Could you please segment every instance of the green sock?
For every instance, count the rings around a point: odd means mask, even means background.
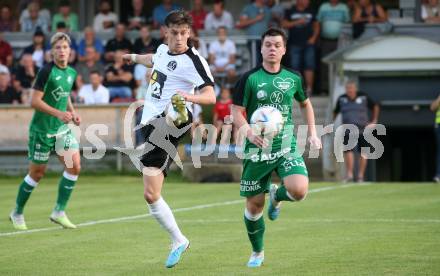
[[[275,194],[275,200],[278,201],[293,201],[289,196],[286,188],[285,185],[281,185],[277,190]]]
[[[28,181],[29,183],[29,179],[34,182],[29,176],[26,176],[26,177],[23,181],[19,187],[19,188],[16,200],[16,207],[15,212],[18,214],[22,214],[23,212],[24,207],[30,196],[34,188],[35,187],[30,185],[26,182]]]
[[[263,242],[265,227],[264,219],[262,215],[258,220],[254,221],[248,219],[245,214],[244,219],[244,220],[248,234],[249,239],[252,245],[253,251],[255,252],[259,252],[263,251],[264,247],[264,242]]]
[[[75,185],[76,181],[77,180],[73,180],[73,178],[77,178],[77,176],[69,175],[68,174],[66,179],[66,173],[64,173],[59,183],[58,196],[55,211],[64,211],[66,207],[68,201]]]

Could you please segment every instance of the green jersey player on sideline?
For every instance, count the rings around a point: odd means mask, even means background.
[[[52,48],[51,52],[54,62],[44,66],[38,73],[33,87],[34,91],[32,98],[31,105],[35,110],[29,130],[28,157],[30,161],[29,172],[19,187],[15,208],[10,214],[10,219],[15,229],[20,230],[27,230],[23,210],[32,192],[44,175],[51,151],[57,150],[59,160],[65,167],[63,175],[60,179],[56,204],[50,217],[51,222],[59,224],[65,228],[77,228],[70,221],[64,211],[80,171],[80,162],[79,145],[66,124],[73,120],[74,125],[79,125],[81,121],[80,116],[76,114],[70,98],[70,95],[76,81],[77,73],[72,67],[68,66],[68,62],[71,50],[70,46],[71,40],[67,34],[59,32],[52,36],[50,41]]]
[[[262,36],[262,45],[261,52],[263,61],[261,65],[244,74],[237,83],[234,91],[232,111],[235,125],[246,134],[245,155],[240,186],[240,195],[246,197],[246,205],[244,215],[245,224],[253,251],[248,263],[249,267],[260,267],[264,260],[264,246],[263,241],[265,226],[263,215],[263,209],[265,202],[265,193],[269,191],[270,197],[268,211],[269,220],[275,220],[279,215],[281,201],[298,201],[304,198],[308,189],[308,173],[303,158],[296,153],[296,140],[293,133],[292,122],[292,116],[293,100],[298,101],[301,107],[305,112],[305,116],[308,126],[309,141],[312,148],[321,148],[321,142],[316,133],[314,113],[312,105],[304,92],[301,74],[281,66],[281,60],[286,51],[286,35],[281,29],[270,28]],[[270,141],[272,147],[268,147],[268,140],[253,133],[248,122],[254,111],[261,106],[271,106],[277,108],[282,113],[285,123],[282,131]],[[280,187],[271,183],[271,175],[274,170],[283,181]],[[247,119],[243,116],[244,110],[247,115]]]

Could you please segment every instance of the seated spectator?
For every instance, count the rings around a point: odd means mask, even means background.
[[[124,24],[120,23],[116,26],[115,35],[116,36],[112,39],[108,41],[105,47],[105,52],[104,57],[106,62],[112,62],[114,61],[115,51],[118,50],[122,50],[126,52],[131,52],[132,50],[132,43],[125,36],[126,29]]]
[[[115,13],[111,11],[111,4],[109,0],[101,0],[100,4],[99,5],[99,13],[95,16],[93,26],[94,31],[97,32],[110,32],[114,31],[114,28],[118,22],[118,17]]]
[[[39,17],[44,19],[45,22],[51,23],[51,14],[49,10],[43,7],[42,2],[42,0],[23,0],[25,1],[20,1],[24,4],[22,5],[19,4],[20,8],[19,10],[21,13],[20,12],[19,22],[21,22],[25,19],[30,17],[29,11],[27,7],[28,7],[29,3],[34,2],[39,6],[39,10],[38,15]]]
[[[16,20],[14,19],[12,15],[10,6],[6,5],[2,5],[0,9],[0,32],[16,32],[18,29],[18,24]]]
[[[206,42],[198,36],[198,32],[196,30],[192,30],[190,35],[192,46],[199,52],[200,56],[201,56],[206,59],[208,58],[208,52]]]
[[[174,4],[172,0],[163,0],[161,5],[156,6],[153,10],[153,27],[156,29],[160,28],[160,26],[164,25],[164,22],[166,17],[170,11],[175,10],[181,9],[180,5]]]
[[[2,64],[8,67],[11,67],[13,62],[13,54],[11,45],[6,41],[3,39],[3,35],[1,31],[0,32],[0,64]]]
[[[50,22],[47,18],[44,17],[39,14],[40,7],[38,3],[36,2],[30,2],[27,9],[29,13],[29,17],[23,17],[20,21],[20,28],[21,32],[34,32],[38,29],[39,29],[44,32],[48,33],[49,32],[49,28]]]
[[[223,26],[231,30],[234,26],[234,21],[232,16],[230,12],[224,10],[224,1],[222,0],[215,0],[213,7],[213,11],[209,13],[208,14],[205,19],[205,30],[216,30],[220,27]]]
[[[209,49],[209,61],[212,73],[215,75],[226,75],[228,78],[228,83],[232,84],[236,75],[235,61],[236,53],[236,48],[235,43],[231,40],[227,38],[227,29],[224,27],[219,27],[217,30],[217,39],[210,44]]]
[[[57,13],[53,16],[52,23],[52,32],[56,32],[57,24],[60,22],[64,22],[67,31],[70,32],[77,32],[78,30],[78,16],[75,12],[71,12],[70,4],[71,6],[70,1],[66,0],[62,0],[59,4],[59,13]]]
[[[144,1],[140,0],[132,0],[132,10],[129,12],[126,23],[128,30],[140,30],[142,26],[148,23],[148,17],[145,11],[144,6]]]
[[[4,66],[0,65],[0,104],[18,104],[21,102],[19,93],[11,86],[10,85],[10,77],[9,70]]]
[[[79,91],[79,97],[81,102],[85,104],[109,104],[109,90],[102,85],[102,76],[100,72],[96,71],[92,71],[90,74],[90,84],[86,84],[81,87]]]
[[[428,0],[428,2],[427,3],[422,5],[421,10],[421,17],[424,23],[440,23],[440,4],[439,0]]]
[[[161,44],[159,41],[152,37],[151,38],[150,26],[148,25],[143,25],[140,30],[139,35],[140,37],[136,39],[133,48],[134,53],[139,54],[143,54],[154,53],[159,45]]]
[[[17,91],[21,91],[21,102],[26,104],[30,104],[31,97],[32,85],[38,71],[38,67],[35,64],[32,58],[32,54],[24,54],[21,58],[20,63],[15,72],[14,85]]]
[[[223,87],[221,91],[219,100],[215,104],[213,112],[213,123],[217,130],[217,137],[221,137],[220,144],[228,144],[231,137],[222,137],[221,133],[224,125],[226,124],[232,127],[231,122],[232,122],[230,117],[231,113],[231,108],[232,102],[230,89]]]
[[[110,93],[110,98],[112,102],[116,98],[128,99],[132,98],[132,92],[130,87],[133,79],[132,67],[128,65],[123,63],[122,56],[125,53],[121,50],[116,50],[114,58],[115,59],[114,63],[108,66],[105,73],[105,80],[104,84],[108,89]]]
[[[203,0],[194,0],[193,3],[193,8],[189,13],[191,16],[193,20],[193,29],[197,30],[203,30],[204,28],[205,19],[207,15],[207,13],[204,9],[203,4]]]
[[[97,61],[96,58],[97,53],[96,52],[95,48],[92,46],[88,46],[86,49],[86,53],[83,61],[79,62],[75,67],[78,74],[77,79],[77,87],[81,88],[83,84],[89,84],[90,82],[90,76],[91,72],[97,72],[102,76],[103,76],[105,71],[104,67],[101,62]]]
[[[354,13],[352,17],[353,27],[353,38],[358,38],[364,31],[366,23],[379,23],[387,21],[387,15],[382,6],[377,3],[373,3],[369,0],[359,0],[359,4],[356,7]]]
[[[43,65],[45,60],[45,37],[44,33],[40,30],[39,29],[34,33],[33,40],[33,44],[23,49],[23,54],[27,54],[27,53],[32,55],[32,58],[35,63],[37,67],[42,68]]]
[[[77,51],[78,49],[76,41],[73,36],[70,35],[66,27],[65,23],[61,21],[62,22],[58,22],[56,28],[55,32],[62,32],[68,34],[71,40],[71,44],[70,45],[71,49],[69,59],[69,64],[71,64],[71,65],[76,63],[77,55]],[[48,63],[52,62],[52,58],[51,47],[52,47],[49,41],[46,45],[45,61]]]
[[[95,58],[96,62],[101,60],[101,56],[104,52],[104,47],[100,39],[95,36],[95,34],[94,30],[90,27],[86,27],[84,30],[84,37],[80,42],[78,46],[78,60],[81,61],[85,61],[86,59],[86,48],[88,47],[92,47],[96,50],[96,54]]]

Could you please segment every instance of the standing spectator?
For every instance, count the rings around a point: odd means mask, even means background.
[[[139,38],[137,38],[134,44],[133,49],[134,53],[137,54],[143,54],[154,53],[159,45],[160,45],[160,42],[151,36],[150,27],[149,25],[143,25],[140,30],[139,34]]]
[[[110,98],[112,102],[116,98],[128,99],[132,98],[132,92],[130,87],[133,77],[131,66],[124,64],[122,60],[122,55],[125,53],[121,50],[116,50],[114,57],[114,63],[109,66],[106,70],[105,75],[105,82],[104,84],[108,89],[110,93]]]
[[[321,31],[321,57],[324,57],[337,49],[337,45],[339,36],[341,32],[343,24],[349,22],[350,18],[349,9],[347,5],[338,1],[340,0],[329,0],[331,1],[322,4],[319,8],[317,19],[320,23]],[[325,62],[321,62],[321,87],[324,91],[328,91],[328,66]]]
[[[94,48],[96,50],[96,54],[95,59],[97,61],[101,60],[101,56],[104,52],[104,47],[100,39],[95,36],[95,32],[94,31],[91,27],[86,27],[84,30],[84,37],[80,42],[78,46],[78,57],[79,61],[85,61],[86,59],[86,48],[90,46]]]
[[[39,29],[34,33],[33,38],[33,44],[23,49],[23,54],[27,53],[32,55],[32,59],[33,59],[37,67],[42,68],[43,65],[45,60],[45,37],[44,33],[40,30]]]
[[[126,23],[128,30],[140,30],[142,26],[148,23],[148,17],[144,9],[144,1],[142,0],[132,0],[132,10],[129,12]]]
[[[428,0],[428,2],[427,3],[422,5],[421,12],[421,17],[424,23],[440,23],[440,4],[438,0]]]
[[[96,71],[90,71],[90,84],[83,85],[79,91],[79,96],[81,101],[85,104],[109,104],[109,90],[102,85],[102,76],[100,72]]]
[[[90,76],[91,72],[97,72],[102,76],[103,76],[105,71],[104,67],[101,62],[100,62],[96,60],[96,56],[97,54],[95,48],[92,46],[87,46],[86,49],[86,53],[83,61],[79,62],[76,66],[75,68],[78,74],[77,79],[77,86],[80,87],[84,84],[89,84],[90,82]]]
[[[436,144],[437,151],[436,152],[436,172],[433,180],[438,183],[440,182],[440,95],[431,103],[430,107],[431,111],[436,113],[435,124]]]
[[[111,10],[111,5],[109,0],[101,0],[100,4],[99,5],[99,13],[95,16],[93,25],[93,29],[97,32],[110,32],[114,31],[114,28],[118,22],[118,16],[114,13]]]
[[[0,9],[0,32],[16,32],[18,29],[17,22],[13,17],[12,15],[10,6],[6,5],[2,5]]]
[[[44,32],[49,32],[49,28],[50,22],[47,18],[40,15],[39,13],[40,7],[38,3],[36,2],[31,2],[28,6],[27,11],[28,9],[29,15],[30,16],[24,18],[20,20],[21,32],[34,32],[38,29],[42,30]]]
[[[70,35],[66,25],[63,21],[59,21],[61,22],[58,22],[56,27],[55,32],[59,32],[64,33],[69,35],[70,39],[70,55],[68,61],[70,66],[76,63],[77,57],[77,53],[78,49],[77,44],[75,39]],[[45,51],[46,49],[45,55],[45,59],[46,63],[49,63],[53,61],[52,52],[50,51],[52,47],[50,43],[47,43],[46,46]]]
[[[161,28],[159,27],[164,25],[164,23],[165,19],[169,12],[173,11],[174,10],[178,10],[182,8],[178,5],[174,4],[172,0],[163,0],[161,5],[156,6],[153,10],[153,27],[156,29]]]
[[[32,58],[32,54],[25,54],[21,57],[20,64],[15,72],[14,86],[17,90],[21,92],[21,102],[26,104],[30,104],[30,100],[32,95],[31,91],[32,85],[38,71],[38,67],[35,64]]]
[[[106,62],[113,62],[114,60],[115,51],[118,50],[122,50],[127,52],[131,52],[132,50],[132,43],[125,36],[126,32],[126,28],[124,24],[120,23],[116,25],[115,36],[115,37],[107,42],[107,43],[105,47],[105,52],[104,57]]]
[[[276,1],[274,0],[267,0],[266,5],[267,3],[268,8],[270,9],[271,15],[270,27],[275,27],[280,28],[282,24],[283,18],[284,20],[285,11],[284,6],[280,3],[276,3]]]
[[[25,19],[30,17],[29,11],[27,7],[28,7],[29,4],[33,2],[37,4],[39,7],[38,17],[43,18],[43,20],[49,24],[51,23],[51,14],[49,10],[45,8],[42,7],[42,0],[34,0],[30,1],[23,1],[24,3],[23,8],[19,7],[21,8],[19,9],[21,12],[19,20],[20,23],[25,20]]]
[[[283,21],[283,27],[288,29],[289,34],[288,41],[290,60],[290,64],[293,69],[299,71],[303,71],[306,84],[306,94],[310,96],[313,91],[315,63],[316,42],[319,36],[319,24],[316,20],[316,13],[309,7],[310,1],[308,0],[298,0],[295,6],[286,11],[284,20]]]
[[[264,5],[264,0],[255,0],[254,2],[245,6],[241,13],[239,21],[236,26],[237,28],[241,28],[245,29],[248,36],[253,36],[256,44],[256,52],[252,53],[252,41],[248,41],[248,46],[252,54],[253,54],[257,64],[261,64],[262,60],[260,52],[261,46],[261,41],[259,38],[264,32],[268,29],[271,18],[271,13],[268,7]]]
[[[232,129],[232,125],[230,125],[232,121],[230,117],[231,113],[231,108],[232,102],[230,89],[224,87],[221,89],[220,98],[216,103],[214,107],[213,122],[217,130],[217,137],[221,137],[222,128],[225,124],[229,124]],[[224,139],[220,139],[220,144],[226,144],[230,141],[225,141]],[[229,138],[231,137],[226,137]]]
[[[234,21],[232,16],[230,12],[224,10],[224,1],[222,0],[215,0],[213,7],[213,11],[209,13],[206,17],[205,22],[205,30],[217,30],[219,26],[223,26],[231,30],[234,26]]]
[[[20,96],[18,92],[11,86],[10,85],[10,76],[9,72],[7,68],[1,65],[0,66],[0,104],[19,104],[20,102]]]
[[[352,18],[353,24],[353,38],[357,38],[361,36],[364,31],[366,23],[379,23],[387,21],[387,15],[382,6],[377,3],[373,3],[369,0],[359,0],[359,4],[356,7]]]
[[[66,0],[62,0],[59,4],[59,13],[57,13],[53,16],[52,23],[52,32],[56,31],[57,24],[60,22],[64,22],[69,33],[70,32],[77,32],[78,30],[78,16],[75,12],[71,12],[70,5],[70,1]]]
[[[363,135],[365,128],[372,126],[377,123],[379,115],[379,106],[365,94],[358,91],[357,85],[353,80],[346,83],[346,94],[342,95],[338,98],[334,112],[334,119],[340,112],[342,116],[342,124],[352,124],[358,127],[359,131],[359,137],[355,148],[360,151],[361,147],[367,147],[369,146]],[[353,173],[354,163],[354,157],[353,150],[347,150],[344,154],[344,159],[346,170],[345,182],[353,181],[354,177]],[[359,160],[359,171],[356,180],[358,182],[363,182],[367,163],[366,157],[361,152]],[[348,144],[350,139],[353,139],[352,133],[348,130],[347,130],[344,136],[344,145]],[[371,109],[372,115],[371,119],[369,122],[368,113]]]
[[[211,65],[211,72],[215,75],[226,75],[228,79],[228,83],[231,84],[236,76],[235,60],[236,54],[236,48],[235,43],[231,40],[227,38],[227,29],[224,27],[219,27],[217,30],[217,39],[210,44],[209,49],[209,62]]]
[[[11,45],[6,41],[3,38],[3,34],[0,30],[0,64],[2,64],[8,67],[11,67],[13,62],[13,54]]]
[[[190,12],[189,14],[190,14],[193,20],[193,29],[197,30],[202,30],[204,29],[205,19],[207,15],[207,13],[204,8],[203,5],[203,0],[194,0],[193,3],[193,8]]]

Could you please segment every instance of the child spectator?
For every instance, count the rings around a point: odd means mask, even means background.
[[[217,130],[217,137],[220,136],[220,144],[226,144],[230,141],[226,141],[231,137],[222,137],[221,135],[222,129],[224,125],[229,125],[232,129],[230,114],[231,116],[231,108],[232,102],[230,89],[223,87],[221,91],[219,100],[215,104],[213,112],[213,123]]]

